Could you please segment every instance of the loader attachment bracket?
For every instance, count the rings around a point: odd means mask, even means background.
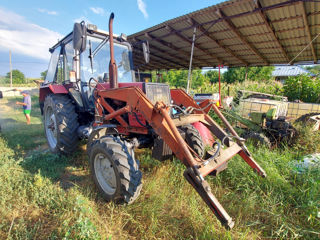
[[[212,194],[211,189],[209,185],[202,177],[195,173],[194,169],[189,167],[185,170],[184,175],[187,181],[191,184],[201,197],[204,201],[210,208],[221,223],[226,229],[232,229],[234,225],[234,221],[232,219],[225,210],[214,195]]]

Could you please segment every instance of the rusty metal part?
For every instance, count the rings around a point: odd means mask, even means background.
[[[188,182],[192,185],[201,197],[210,208],[221,223],[222,225],[228,229],[232,229],[234,225],[234,223],[232,219],[216,198],[212,193],[209,184],[205,181],[201,180],[201,178],[196,174],[192,168],[187,168],[184,173],[184,176]]]
[[[113,88],[118,88],[117,70],[117,66],[115,62],[114,53],[113,33],[113,25],[114,13],[111,13],[109,20],[109,27],[110,45],[110,56],[109,71],[110,87]]]
[[[168,110],[163,106],[164,107],[160,107],[160,111],[164,118],[167,122],[175,138],[183,152],[184,152],[185,156],[184,158],[187,164],[185,165],[190,166],[194,166],[194,159],[185,142],[171,118],[168,113]],[[156,106],[157,108],[157,103]]]
[[[125,106],[125,107],[119,109],[105,116],[105,120],[108,120],[116,117],[126,113],[129,112],[130,108],[129,106]]]
[[[260,176],[265,176],[263,169],[253,160],[242,142],[234,142],[232,138],[203,110],[197,104],[193,99],[182,90],[176,91],[172,99],[176,105],[188,107],[189,106],[194,107],[193,114],[188,115],[183,119],[178,120],[173,120],[169,114],[169,107],[162,102],[157,102],[154,104],[147,98],[140,88],[136,87],[124,87],[105,90],[95,90],[99,101],[96,102],[96,108],[101,116],[97,116],[100,120],[103,113],[101,106],[108,107],[109,114],[103,117],[104,121],[108,120],[121,118],[121,115],[129,111],[139,113],[153,129],[158,135],[170,148],[175,155],[187,168],[184,175],[188,182],[193,186],[220,221],[226,228],[232,228],[234,224],[231,218],[211,192],[209,185],[203,178],[210,173],[214,175],[226,168],[227,163],[234,155],[239,154]],[[203,122],[215,136],[224,142],[226,148],[221,150],[219,155],[205,166],[202,164],[206,161],[201,159],[186,143],[177,128],[176,123],[180,121],[187,122],[189,117],[193,118],[190,116],[194,116],[193,120]],[[115,101],[121,101],[127,105],[115,111],[106,101],[106,99],[111,99]],[[132,131],[132,126],[122,125],[116,128],[128,132]],[[234,131],[230,125],[230,132]],[[147,134],[147,132],[141,133],[139,134]],[[148,129],[142,128],[146,131]]]
[[[230,131],[233,136],[240,138],[239,136],[228,121],[227,120],[220,111],[216,105],[212,105],[212,108],[214,111],[223,122],[228,130]]]

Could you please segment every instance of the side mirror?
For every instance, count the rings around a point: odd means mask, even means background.
[[[81,54],[86,48],[87,31],[84,20],[80,23],[76,23],[74,24],[73,33],[73,45],[74,49],[79,51]]]
[[[150,58],[149,42],[148,41],[143,41],[142,46],[144,58],[146,63],[149,63],[150,59]]]

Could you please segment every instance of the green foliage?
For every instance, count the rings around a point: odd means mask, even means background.
[[[217,83],[219,80],[219,72],[215,70],[210,70],[206,72],[205,75],[208,79],[209,79],[210,83]],[[224,74],[220,73],[220,78],[222,82],[223,80],[223,75]]]
[[[171,70],[169,71],[160,71],[161,76],[160,78],[160,82],[167,83],[172,87],[181,88],[187,88],[188,70]],[[209,82],[208,78],[204,75],[202,74],[202,70],[198,69],[192,71],[191,86],[192,89],[197,88]],[[152,77],[153,81],[156,81],[157,77],[155,72],[152,72]]]
[[[14,70],[12,70],[12,83],[17,84],[19,84],[26,83],[26,79],[23,73],[20,71],[16,69]],[[9,71],[6,75],[6,78],[5,83],[10,83],[10,73]]]
[[[230,68],[220,76],[222,82],[231,83],[243,82],[245,80],[246,70],[247,72],[247,79],[253,81],[261,82],[270,80],[272,77],[272,72],[274,69],[274,67],[249,67],[248,70],[244,67],[238,68]],[[201,69],[192,70],[191,88],[197,92],[199,88],[204,88],[218,82],[219,76],[219,72],[215,70],[210,70],[203,74]],[[171,87],[184,88],[187,86],[188,70],[170,70],[168,71],[160,71],[161,78],[160,76],[161,82],[168,83]],[[155,71],[152,71],[152,78],[155,83],[157,77]]]
[[[223,74],[223,78],[225,82],[230,83],[237,82],[241,82],[245,81],[246,75],[246,71],[247,73],[247,79],[250,80],[255,81],[259,81],[270,80],[272,77],[272,72],[275,68],[273,66],[270,66],[266,67],[251,67],[245,68],[247,67],[230,68]]]
[[[40,75],[42,80],[44,80],[47,74],[48,70],[46,70],[40,73]]]
[[[307,75],[298,75],[300,76],[290,77],[286,80],[284,85],[283,90],[284,95],[288,97],[289,101],[300,100],[304,102],[315,103],[319,103],[320,101],[320,82],[319,84],[320,79],[318,78],[313,78]]]
[[[319,76],[320,72],[320,65],[315,65],[313,66],[309,66],[304,68],[314,74]]]

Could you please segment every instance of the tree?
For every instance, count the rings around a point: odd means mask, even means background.
[[[211,83],[217,83],[219,80],[219,72],[216,70],[209,70],[209,71],[205,73],[205,75],[208,79],[210,82]],[[221,72],[220,77],[221,81],[223,81],[222,78],[223,78],[223,74]]]
[[[306,75],[300,75],[292,77],[290,77],[285,81],[284,88],[284,93],[288,98],[291,101],[299,99],[305,102],[314,103],[318,103],[320,100],[320,89],[319,80],[320,79],[311,77],[305,74]]]
[[[161,77],[161,82],[163,82],[168,83],[171,87],[182,88],[187,88],[188,70],[170,70],[168,71],[160,71]],[[209,82],[208,77],[202,74],[202,70],[200,69],[196,69],[192,71],[191,88],[197,88],[201,86],[207,82]],[[154,70],[152,74],[153,81],[156,81],[156,74]]]
[[[26,79],[23,73],[20,71],[16,69],[14,70],[12,70],[12,82],[15,84],[19,84],[26,83]],[[8,80],[9,83],[10,81],[10,73],[9,71],[6,75],[6,77]]]
[[[245,68],[247,67],[229,68],[223,75],[224,81],[228,83],[238,82],[242,82],[244,81],[246,76],[246,71],[247,73],[247,79],[254,81],[258,81],[269,80],[272,78],[272,72],[275,68],[272,66],[268,66],[266,67],[248,67],[248,69]]]
[[[46,70],[40,73],[42,81],[43,80],[46,78],[47,72],[49,70]]]
[[[305,69],[316,75],[320,75],[320,65],[313,65],[315,66],[311,66],[305,67]]]

